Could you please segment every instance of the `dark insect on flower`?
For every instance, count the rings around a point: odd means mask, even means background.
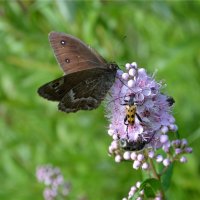
[[[137,141],[130,141],[126,139],[120,139],[120,147],[125,150],[130,151],[138,151],[143,149],[146,144],[146,142],[141,140]]]
[[[129,100],[125,99],[125,96],[124,98],[124,102],[125,103],[121,104],[126,106],[126,115],[124,119],[124,123],[127,127],[127,138],[128,136],[128,126],[130,125],[134,125],[135,123],[135,117],[136,115],[138,119],[141,123],[142,121],[142,120],[140,116],[139,117],[139,113],[138,115],[136,111],[137,109],[137,107],[134,100],[134,94],[132,94],[128,97],[130,97]]]
[[[175,102],[174,98],[169,96],[167,99],[168,105],[171,106],[175,103]]]
[[[119,143],[120,147],[124,150],[131,151],[138,151],[142,150],[145,146],[146,145],[150,143],[154,135],[154,134],[149,138],[145,138],[141,135],[139,135],[137,140],[135,141],[131,141],[127,139],[119,139]]]

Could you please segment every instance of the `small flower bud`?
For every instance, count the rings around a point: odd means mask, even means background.
[[[148,154],[149,158],[153,158],[155,154],[155,152],[153,151],[152,151],[148,152]]]
[[[168,140],[168,135],[161,135],[160,138],[160,142],[162,143],[166,143]]]
[[[157,155],[156,158],[156,162],[158,162],[159,163],[163,161],[163,156],[161,155]]]
[[[113,129],[109,129],[108,132],[108,133],[111,137],[114,133],[114,130]]]
[[[132,62],[131,65],[133,68],[137,69],[137,63],[136,62]]]
[[[139,181],[137,182],[136,183],[136,187],[139,188],[140,188],[141,184],[141,182]]]
[[[179,147],[181,144],[180,140],[174,140],[171,142],[174,147]]]
[[[133,87],[135,83],[134,80],[130,79],[132,80],[129,80],[127,84],[128,86],[128,87],[132,88]]]
[[[148,162],[147,164],[146,162],[142,164],[142,168],[143,170],[147,170],[149,167]]]
[[[161,129],[161,132],[164,134],[166,134],[169,130],[167,126],[163,126]]]
[[[111,146],[109,146],[108,150],[109,154],[112,154],[114,151],[113,147]]]
[[[129,63],[128,62],[125,66],[128,71],[131,67],[131,64]]]
[[[137,159],[138,161],[142,161],[144,159],[144,155],[142,154],[138,154]]]
[[[134,152],[131,153],[131,158],[132,160],[136,160],[137,156],[138,155]]]
[[[113,142],[112,140],[111,146],[113,149],[117,149],[118,148],[118,144],[116,140],[114,140]]]
[[[133,164],[133,168],[137,170],[137,168],[138,170],[141,165],[141,163],[137,160],[135,160]]]
[[[130,196],[128,197],[131,197],[136,193],[133,191],[129,191],[128,195]]]
[[[136,192],[137,190],[138,189],[134,186],[132,186],[131,189],[131,191]]]
[[[133,77],[134,75],[135,77],[136,72],[137,71],[133,68],[132,67],[129,71],[129,75]]]
[[[143,95],[146,96],[150,96],[151,94],[151,89],[146,89],[144,90],[143,91]],[[150,106],[153,106],[153,102],[149,102]],[[151,103],[151,104],[150,105],[150,103]]]
[[[116,155],[115,158],[115,162],[119,163],[119,161],[120,163],[122,159],[120,155]]]
[[[186,163],[187,162],[187,158],[183,156],[180,158],[180,162],[182,163]]]
[[[125,151],[127,152],[124,152],[123,157],[125,160],[129,160],[131,156],[131,153],[129,151]]]
[[[176,132],[178,129],[177,125],[171,124],[170,123],[169,128],[170,130]]]
[[[162,198],[160,197],[155,197],[155,200],[162,200]]]
[[[188,143],[186,139],[182,139],[181,142],[181,146],[184,147],[188,145]]]
[[[142,102],[144,99],[144,95],[141,93],[135,95],[135,99],[139,102]]]
[[[144,195],[144,190],[142,190],[138,193],[141,195]]]
[[[178,148],[175,149],[175,154],[177,155],[182,153],[182,149]]]
[[[112,135],[113,140],[118,140],[118,138],[117,134],[113,134],[113,137]]]
[[[192,153],[193,151],[194,150],[190,147],[188,147],[183,150],[187,153]]]
[[[166,167],[170,165],[170,160],[167,158],[163,160],[163,165],[166,166]]]
[[[122,76],[123,81],[124,80],[128,80],[129,76],[129,74],[127,73],[123,73]]]
[[[138,72],[140,75],[140,76],[144,77],[142,76],[146,76],[146,70],[144,68],[140,68],[139,67]]]
[[[164,144],[162,147],[162,148],[164,152],[169,153],[170,149],[170,145],[171,147],[170,143],[171,142]]]

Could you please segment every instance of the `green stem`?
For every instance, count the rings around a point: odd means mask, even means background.
[[[161,185],[161,175],[158,174],[155,167],[153,162],[152,159],[149,159],[150,163],[150,168],[152,171],[154,178],[158,179]],[[161,199],[165,200],[165,194],[163,189],[161,186],[160,191]]]
[[[152,160],[151,158],[150,160],[150,166],[152,170],[154,177],[160,181],[160,177],[156,170],[156,169]]]

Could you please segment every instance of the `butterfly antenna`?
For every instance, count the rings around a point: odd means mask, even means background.
[[[134,94],[134,91],[127,85],[118,77],[118,78],[122,84],[132,91]]]

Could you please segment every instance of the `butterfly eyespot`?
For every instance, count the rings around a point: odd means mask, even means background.
[[[66,58],[68,59],[65,59],[66,64],[67,63],[70,63],[70,59]]]
[[[62,40],[60,41],[61,45],[66,45],[66,41],[64,40]]]

